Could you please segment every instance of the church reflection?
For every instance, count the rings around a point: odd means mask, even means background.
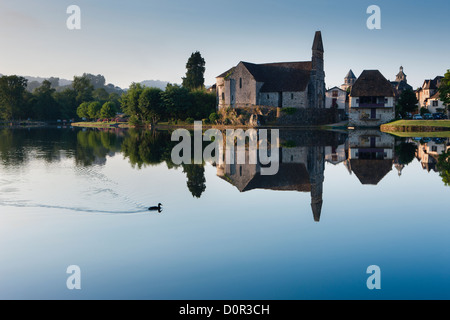
[[[339,148],[339,144],[345,144],[346,137],[342,134],[326,132],[292,131],[280,131],[281,146],[279,150],[280,154],[279,172],[275,175],[262,175],[261,170],[262,166],[260,162],[256,164],[236,164],[236,160],[237,154],[235,154],[235,160],[233,164],[224,163],[217,166],[217,175],[237,188],[241,192],[247,192],[256,189],[261,189],[279,191],[289,191],[306,192],[311,194],[311,206],[313,217],[316,222],[320,221],[323,202],[323,189],[326,153],[325,152],[326,148],[333,150]],[[283,145],[289,145],[289,147],[283,147]]]

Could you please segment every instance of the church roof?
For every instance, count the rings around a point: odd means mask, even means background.
[[[290,91],[292,92],[305,91],[310,79],[312,64],[311,60],[306,62],[285,62],[279,63],[257,64],[242,62],[246,69],[250,72],[257,82],[263,82],[264,84],[260,92],[283,92]]]
[[[364,70],[360,76],[352,87],[350,95],[353,97],[375,96],[394,97],[394,92],[391,83],[377,70]]]
[[[315,36],[313,44],[312,50],[321,51],[319,52],[324,52],[324,48],[322,38],[320,30],[315,33]]]

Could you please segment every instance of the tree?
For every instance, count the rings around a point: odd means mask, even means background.
[[[187,72],[186,73],[186,77],[182,78],[183,82],[182,83],[183,87],[187,88],[189,90],[199,89],[204,88],[204,83],[205,61],[197,50],[194,54],[193,52],[186,65]]]
[[[97,101],[93,102],[91,102],[88,107],[88,115],[90,119],[94,119],[99,117],[100,115],[100,111],[102,107],[101,103]]]
[[[403,117],[408,113],[412,113],[418,110],[418,102],[416,95],[412,90],[408,89],[404,91],[403,91],[400,96],[396,107],[397,111],[397,113],[401,115]]]
[[[195,90],[189,93],[192,103],[192,107],[188,111],[188,116],[200,120],[206,118],[208,118],[210,114],[216,111],[216,96],[214,93],[210,93],[205,90]]]
[[[77,109],[77,116],[80,118],[90,118],[88,112],[89,104],[91,103],[87,102],[83,102]]]
[[[161,95],[163,103],[168,113],[168,116],[174,118],[184,120],[188,117],[187,113],[192,105],[188,89],[177,85],[168,84],[165,91]]]
[[[52,84],[49,80],[44,80],[42,84],[39,88],[35,89],[33,93],[34,97],[33,109],[35,117],[42,120],[54,120],[60,117],[59,105],[55,99],[54,94],[56,90],[52,88]]]
[[[60,92],[55,92],[54,97],[58,104],[60,105],[61,115],[64,118],[71,119],[76,117],[77,113],[77,108],[80,104],[81,103],[77,103],[77,94],[74,90],[70,88],[67,88]]]
[[[24,103],[24,96],[27,86],[27,81],[25,78],[13,75],[15,76],[4,76],[0,78],[0,117],[6,120],[11,120],[21,116],[23,111]]]
[[[143,120],[140,113],[139,106],[139,99],[142,92],[144,88],[141,84],[137,83],[132,83],[126,93],[122,95],[121,99],[120,99],[122,111],[129,116],[135,118],[139,122]]]
[[[445,105],[449,108],[450,108],[450,70],[447,70],[447,72],[441,82],[439,89],[440,96],[440,100],[444,102]]]
[[[116,113],[115,105],[111,102],[105,102],[100,110],[100,118],[106,119],[115,117]]]
[[[144,88],[140,95],[139,100],[138,108],[141,114],[142,114],[142,118],[146,121],[150,121],[152,124],[156,124],[161,118],[163,114],[162,100],[161,96],[162,90],[158,88]]]
[[[89,79],[86,75],[81,76],[83,77],[79,77],[75,76],[73,81],[72,86],[76,94],[76,100],[78,104],[78,105],[84,102],[92,101],[93,99],[93,95],[94,87],[91,83]]]

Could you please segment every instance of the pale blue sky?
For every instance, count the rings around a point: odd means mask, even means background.
[[[185,73],[185,63],[192,52],[199,50],[206,61],[206,85],[214,84],[216,76],[241,61],[260,63],[269,62],[310,60],[313,37],[316,30],[322,30],[325,50],[326,85],[330,87],[343,84],[343,78],[350,68],[358,75],[365,69],[378,69],[392,81],[400,66],[404,66],[410,84],[416,87],[421,85],[424,79],[442,75],[450,68],[450,34],[447,20],[450,15],[450,2],[446,0],[429,2],[401,0],[394,1],[372,0],[350,0],[346,1],[326,0],[305,1],[293,0],[230,0],[223,2],[200,0],[145,1],[89,0],[2,0],[0,4],[0,73],[48,77],[53,76],[70,79],[85,72],[104,75],[107,81],[126,88],[132,82],[153,79],[180,83]],[[381,6],[382,30],[367,30],[366,23],[368,18],[367,7],[373,4]],[[67,30],[67,7],[74,4],[81,8],[81,30]]]

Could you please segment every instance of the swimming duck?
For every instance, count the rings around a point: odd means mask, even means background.
[[[151,207],[147,210],[152,211],[157,211],[161,212],[162,208],[162,204],[160,203],[159,202],[158,206]]]

